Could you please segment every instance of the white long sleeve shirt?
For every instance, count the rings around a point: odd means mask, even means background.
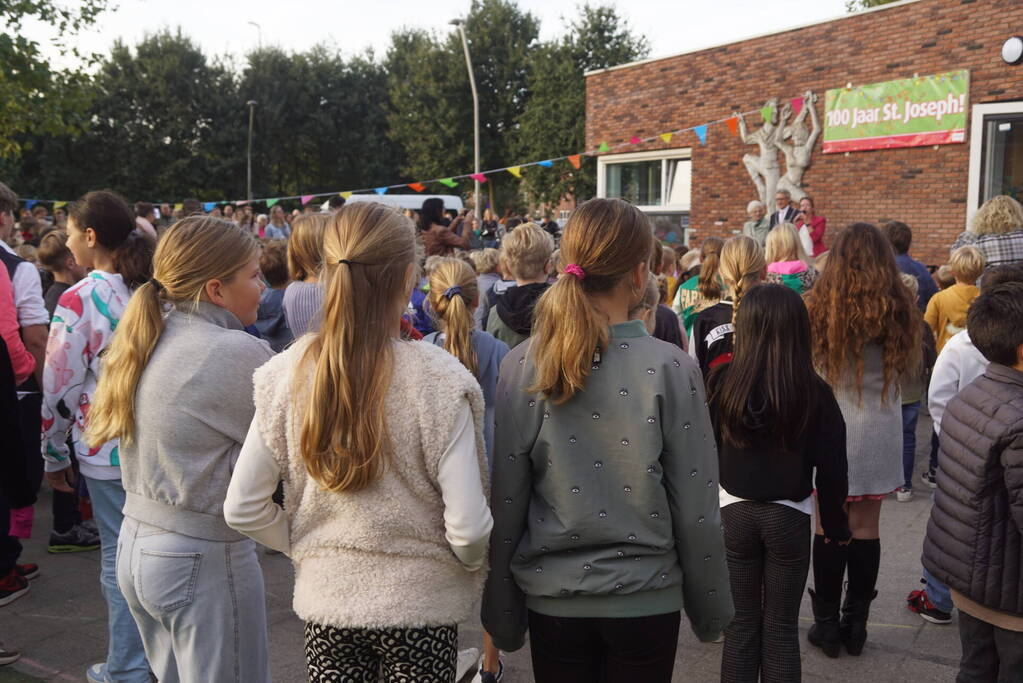
[[[964,387],[970,384],[986,370],[988,361],[973,344],[968,335],[968,331],[964,330],[949,338],[938,357],[933,369],[928,392],[928,409],[933,421],[935,431],[940,433],[940,423],[944,412],[950,400]]]
[[[480,471],[477,456],[474,423],[468,402],[463,400],[448,444],[439,462],[438,479],[444,504],[445,537],[453,552],[463,566],[474,572],[482,566],[493,521],[487,502],[479,485]],[[225,519],[230,526],[266,546],[285,553],[291,551],[287,514],[271,500],[281,476],[280,466],[265,443],[254,421],[250,428],[237,462],[224,504]]]

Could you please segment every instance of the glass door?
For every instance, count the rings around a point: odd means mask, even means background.
[[[991,114],[983,117],[983,150],[981,172],[980,203],[1003,193],[1023,202],[1023,112],[1012,114]]]

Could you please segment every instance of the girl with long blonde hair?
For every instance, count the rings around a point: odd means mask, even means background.
[[[734,328],[733,319],[744,294],[763,280],[766,267],[764,252],[753,238],[744,235],[731,238],[725,243],[721,251],[719,271],[726,288],[726,295],[723,300],[699,313],[693,325],[688,351],[698,363],[705,378],[714,367],[731,359]]]
[[[495,524],[491,549],[491,569],[483,599],[482,622],[499,648],[510,651],[522,648],[528,626],[534,678],[538,683],[595,680],[665,683],[671,681],[683,605],[700,640],[713,641],[727,624],[732,614],[718,510],[716,453],[699,370],[678,348],[651,338],[642,320],[628,318],[647,292],[653,236],[647,216],[621,199],[593,199],[576,208],[563,230],[558,279],[537,302],[531,340],[514,348],[504,361],[499,382],[493,479]]]
[[[303,337],[255,374],[256,415],[234,472],[224,511],[231,526],[290,556],[296,568],[294,610],[306,623],[306,657],[311,681],[339,671],[346,680],[375,679],[381,666],[387,681],[451,681],[455,671],[457,624],[469,617],[482,580],[480,573],[492,521],[487,506],[483,430],[484,401],[477,381],[456,358],[432,344],[401,342],[399,320],[417,276],[414,224],[396,210],[373,202],[349,205],[329,219],[323,241],[323,321],[318,330]],[[279,509],[271,499],[282,480],[287,509]]]
[[[323,243],[325,230],[330,218],[330,214],[308,214],[297,217],[292,224],[292,233],[288,240],[287,255],[290,282],[285,289],[283,297],[283,306],[287,323],[294,337],[299,337],[318,325],[323,299],[323,291],[318,279],[323,261]]]
[[[807,256],[794,226],[789,223],[782,223],[775,226],[768,234],[766,239],[765,256],[767,267],[766,282],[774,284],[782,284],[801,294],[809,290],[817,278],[817,272],[811,264],[811,259]]]
[[[268,345],[242,329],[254,323],[264,286],[259,271],[259,246],[254,236],[235,222],[194,215],[177,222],[162,237],[155,254],[153,276],[133,294],[104,360],[104,369],[90,414],[87,436],[92,445],[119,439],[122,478],[125,496],[117,562],[117,581],[138,626],[152,668],[160,680],[224,680],[269,681],[265,597],[255,544],[228,526],[222,510],[233,466],[253,416],[252,373],[273,355]]]

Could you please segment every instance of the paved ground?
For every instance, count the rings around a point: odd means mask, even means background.
[[[879,596],[872,608],[868,642],[862,656],[829,660],[805,642],[805,633],[812,621],[808,597],[804,599],[800,626],[803,655],[803,672],[805,681],[954,681],[960,650],[956,622],[944,627],[926,623],[905,609],[904,596],[917,587],[921,544],[931,504],[930,488],[917,483],[917,497],[909,503],[885,502],[882,514],[882,563],[878,588]],[[105,610],[98,583],[99,553],[53,556],[45,554],[45,533],[30,541],[23,559],[40,563],[43,575],[34,582],[31,594],[0,610],[0,635],[10,646],[22,649],[25,657],[13,666],[0,668],[0,683],[26,683],[38,681],[82,681],[87,666],[102,659],[106,650]],[[261,557],[266,580],[273,678],[277,683],[306,681],[302,644],[302,625],[291,611],[292,570],[288,559],[279,555]],[[674,681],[718,681],[721,645],[699,644],[684,623],[675,672]],[[531,682],[528,649],[506,656],[506,681],[513,683]],[[923,416],[919,427],[918,474],[925,465],[931,421]],[[459,629],[463,647],[479,646],[480,632],[477,619]],[[49,496],[44,496],[39,508],[38,530],[49,529]]]

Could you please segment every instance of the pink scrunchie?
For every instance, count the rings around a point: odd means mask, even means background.
[[[585,272],[579,265],[572,263],[574,264],[568,264],[563,271],[567,274],[573,275],[575,277],[579,280],[584,280],[586,276]]]

